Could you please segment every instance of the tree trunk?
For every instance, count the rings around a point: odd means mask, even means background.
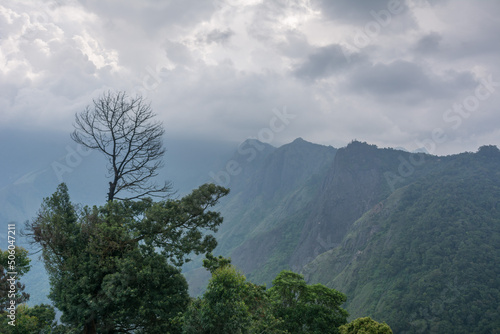
[[[109,182],[109,187],[108,198],[108,202],[113,200],[114,198],[115,191],[116,185],[116,183]]]
[[[91,320],[85,324],[83,330],[83,334],[95,334],[97,333],[96,328],[96,324],[94,319]]]

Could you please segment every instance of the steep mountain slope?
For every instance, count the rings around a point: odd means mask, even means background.
[[[388,198],[378,204],[353,224],[339,246],[320,255],[302,270],[310,282],[322,282],[343,292],[349,297],[346,306],[352,318],[369,315],[380,321],[386,321],[396,333],[498,333],[500,329],[500,265],[500,153],[496,147],[482,147],[477,154],[468,153],[440,159],[437,166],[427,175],[396,191]]]
[[[253,166],[244,166],[248,174],[236,177],[230,187],[232,192],[221,208],[225,221],[217,236],[219,241],[217,252],[231,256],[235,265],[247,273],[249,278],[262,282],[269,283],[281,269],[288,268],[288,261],[298,242],[299,236],[313,201],[317,195],[321,182],[333,160],[336,152],[334,148],[309,143],[299,138],[291,143],[270,151],[255,162]]]
[[[390,194],[392,188],[400,187],[423,175],[432,169],[437,158],[429,155],[416,154],[390,149],[379,149],[374,145],[354,141],[344,148],[339,149],[334,162],[330,167],[312,207],[302,230],[299,242],[290,260],[290,265],[294,270],[298,270],[320,253],[332,248],[339,244],[350,226],[364,213]]]
[[[231,193],[219,208],[225,219],[217,236],[219,244],[215,253],[231,257],[235,265],[244,271],[248,278],[258,283],[270,285],[273,278],[283,269],[299,270],[318,255],[338,245],[351,225],[368,210],[391,193],[391,189],[402,186],[427,173],[436,166],[437,157],[388,149],[379,149],[375,146],[355,141],[340,149],[309,143],[299,138],[293,142],[276,149],[255,141],[244,143],[243,147],[259,147],[260,154],[250,155],[248,160],[238,152],[226,166],[233,165],[238,172],[230,178]],[[193,265],[186,267],[188,279],[193,293],[197,294],[208,278],[208,274],[192,270],[200,266],[196,261]]]

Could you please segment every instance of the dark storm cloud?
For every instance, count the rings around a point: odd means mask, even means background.
[[[399,60],[388,64],[376,64],[357,68],[347,80],[349,91],[358,93],[365,92],[386,99],[392,97],[399,100],[401,98],[414,104],[416,100],[422,102],[428,99],[453,98],[465,90],[474,88],[477,84],[472,74],[468,72],[462,72],[450,71],[442,75],[431,73],[423,67],[417,64],[406,61]]]
[[[496,13],[500,13],[500,6],[498,6],[494,15],[490,14],[491,16],[487,19],[467,23],[472,31],[466,31],[456,32],[452,35],[450,37],[447,43],[449,47],[445,52],[445,54],[453,58],[459,58],[488,55],[498,58],[500,51],[500,43],[498,42],[500,34],[500,21]],[[496,3],[500,4],[500,1]]]
[[[436,56],[450,63],[459,59],[471,59],[475,57],[479,57],[474,61],[481,63],[485,61],[487,57],[493,57],[497,58],[500,51],[500,43],[495,42],[500,34],[500,21],[497,14],[500,13],[500,1],[467,2],[463,1],[459,2],[448,1],[442,0],[437,2],[429,11],[433,16],[441,21],[441,27],[437,26],[425,35],[421,35],[419,39],[411,50],[419,54],[432,57]],[[444,29],[443,26],[454,27],[449,29]]]
[[[257,136],[263,128],[269,127],[269,123],[274,116],[274,109],[288,108],[288,112],[294,115],[275,136],[283,136],[292,128],[300,128],[308,124],[307,117],[301,116],[307,113],[317,111],[312,98],[297,81],[271,73],[244,73],[239,71],[231,65],[221,64],[214,66],[200,66],[194,71],[188,71],[178,68],[170,73],[171,80],[164,83],[155,98],[155,102],[163,106],[165,121],[168,131],[177,135],[197,136],[201,134],[205,136],[215,136],[222,134],[231,140],[238,141],[243,140],[249,136]],[[185,82],[181,87],[176,82]]]
[[[164,44],[167,57],[172,61],[177,64],[186,65],[191,65],[194,61],[194,60],[188,47],[181,43],[167,40]]]
[[[341,46],[337,44],[317,48],[314,52],[310,54],[304,62],[294,70],[294,74],[299,78],[313,80],[327,77],[352,66],[356,66],[364,60],[364,56],[358,53],[347,56],[346,50],[343,50]]]
[[[378,12],[382,10],[387,10],[389,6],[394,6],[394,8],[398,8],[398,12],[402,13],[407,11],[407,6],[404,0],[379,0],[363,1],[341,0],[316,0],[314,2],[322,12],[326,16],[331,19],[352,23],[366,23],[366,22],[374,19],[372,12]]]
[[[224,30],[216,29],[211,30],[209,33],[208,32],[205,38],[206,43],[211,44],[209,43],[225,44],[229,42],[230,38],[234,35],[234,31],[232,31],[232,30],[228,28]]]
[[[418,40],[414,49],[417,52],[425,54],[430,53],[435,53],[435,52],[439,51],[440,45],[441,39],[442,41],[442,36],[436,32],[432,32],[432,33],[426,35]]]
[[[159,31],[157,30],[164,26],[172,26],[179,25],[186,26],[193,25],[202,20],[209,18],[216,9],[214,1],[184,0],[171,0],[167,1],[149,0],[136,1],[132,0],[118,1],[109,1],[79,0],[80,3],[88,10],[109,21],[117,20],[121,20],[130,24],[153,34]],[[112,24],[107,27],[113,27]]]

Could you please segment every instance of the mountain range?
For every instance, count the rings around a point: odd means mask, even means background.
[[[500,333],[500,152],[496,146],[482,146],[478,151],[443,157],[392,149],[383,149],[356,140],[340,149],[309,143],[300,138],[277,149],[261,143],[246,143],[247,147],[262,145],[262,150],[250,161],[237,152],[230,161],[240,169],[227,182],[232,192],[219,208],[226,220],[217,236],[219,243],[216,253],[231,257],[232,261],[252,281],[269,286],[273,278],[283,269],[290,269],[303,274],[309,283],[323,283],[348,295],[346,306],[352,319],[367,315],[389,324],[396,333]],[[195,294],[200,294],[208,276],[199,269],[188,268],[186,275]]]

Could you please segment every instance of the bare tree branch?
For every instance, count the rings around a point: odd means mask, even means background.
[[[104,154],[108,161],[107,170],[111,180],[109,184],[108,201],[115,199],[136,199],[146,196],[165,197],[169,195],[171,190],[171,183],[165,182],[162,186],[151,180],[158,175],[158,169],[163,167],[162,158],[165,152],[162,140],[164,130],[161,122],[152,120],[155,116],[150,105],[140,95],[133,98],[128,97],[125,92],[113,92],[109,91],[93,102],[93,107],[89,106],[83,111],[75,116],[74,131],[70,136],[74,141],[90,149],[98,150]],[[118,197],[117,194],[124,191],[136,194],[130,197]]]

